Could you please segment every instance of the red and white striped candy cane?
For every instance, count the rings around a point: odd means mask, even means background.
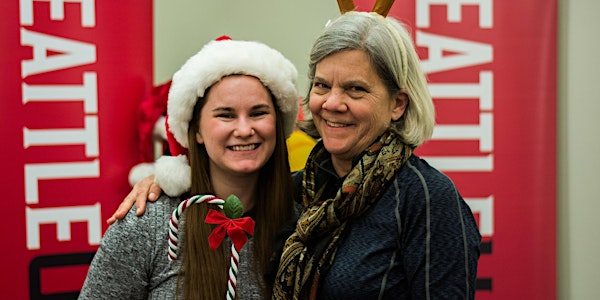
[[[189,198],[179,204],[172,214],[170,219],[169,244],[168,254],[169,260],[173,261],[177,260],[178,240],[178,228],[181,216],[186,208],[194,204],[203,203],[215,204],[222,208],[225,201],[212,195],[198,195]],[[227,290],[226,297],[227,300],[234,300],[236,293],[237,278],[239,262],[239,254],[235,246],[235,242],[231,244],[231,255]],[[252,223],[252,229],[250,233],[253,232],[254,223],[250,220]]]
[[[213,195],[196,195],[185,200],[181,202],[178,206],[173,212],[170,218],[169,242],[168,256],[170,261],[174,261],[177,260],[178,240],[178,228],[181,216],[186,208],[194,204],[201,203],[217,204],[221,209],[225,201]]]

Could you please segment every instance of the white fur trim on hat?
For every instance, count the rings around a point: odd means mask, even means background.
[[[131,168],[128,177],[128,181],[132,188],[137,182],[138,182],[148,176],[154,174],[154,163],[139,163]]]
[[[168,127],[179,144],[185,148],[189,148],[187,137],[188,128],[197,99],[204,96],[206,90],[225,76],[237,74],[250,75],[258,78],[270,91],[274,95],[283,114],[282,119],[287,139],[293,132],[297,117],[298,105],[298,95],[296,89],[297,71],[293,64],[278,51],[262,43],[251,41],[227,40],[210,41],[196,54],[187,60],[180,70],[174,74],[168,97],[167,113],[168,117]]]
[[[166,194],[173,197],[182,195],[184,193],[189,191],[191,186],[191,168],[188,163],[187,156],[185,155],[180,155],[178,156],[163,156],[157,159],[155,163],[155,175],[154,182],[157,183]]]

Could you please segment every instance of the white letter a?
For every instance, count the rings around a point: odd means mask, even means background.
[[[96,61],[96,50],[94,45],[58,37],[30,31],[23,28],[21,30],[21,44],[33,47],[33,60],[24,60],[22,63],[22,78],[32,75],[46,72],[69,68],[92,63]],[[58,54],[48,55],[51,52],[55,52]]]
[[[428,48],[428,59],[422,61],[421,66],[426,74],[467,67],[490,62],[492,61],[492,48],[489,44],[485,44],[476,42],[453,38],[417,31],[416,41],[417,45]],[[443,55],[446,51],[447,55]]]

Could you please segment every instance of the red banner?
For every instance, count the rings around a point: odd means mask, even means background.
[[[84,280],[88,266],[106,227],[104,219],[111,214],[129,190],[127,175],[138,156],[132,149],[137,149],[137,110],[139,102],[152,87],[152,2],[76,0],[29,0],[7,1],[0,3],[3,19],[0,33],[2,78],[0,85],[3,95],[0,105],[1,135],[4,139],[2,153],[4,174],[2,190],[6,192],[2,227],[3,247],[2,295],[7,299],[75,298]]]
[[[394,3],[390,15],[397,17],[409,25],[430,83],[430,90],[436,106],[436,126],[433,138],[416,152],[446,174],[454,181],[476,216],[483,239],[479,264],[476,299],[556,299],[556,134],[557,0],[511,1],[474,0],[401,0]],[[374,1],[355,1],[361,10],[370,10]]]
[[[0,132],[4,140],[2,153],[5,176],[2,185],[7,197],[2,225],[4,268],[2,274],[3,296],[10,299],[75,298],[87,272],[88,264],[106,227],[104,221],[129,190],[127,172],[137,160],[137,105],[152,88],[152,5],[147,0],[141,5],[135,1],[53,0],[0,1],[4,25],[0,32],[2,81],[3,98],[0,102]],[[452,178],[476,215],[483,238],[477,285],[477,299],[556,299],[556,74],[557,1],[431,0],[397,0],[390,13],[409,25],[430,83],[430,90],[436,106],[437,124],[433,138],[416,152]],[[355,1],[359,10],[370,10],[374,1]]]

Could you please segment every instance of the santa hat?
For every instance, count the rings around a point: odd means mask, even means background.
[[[298,95],[296,89],[297,70],[292,63],[276,50],[259,42],[234,40],[224,36],[208,43],[196,54],[187,60],[183,66],[174,74],[168,96],[167,113],[167,135],[172,156],[164,156],[158,159],[155,164],[155,182],[160,185],[164,192],[171,196],[178,196],[188,191],[191,185],[190,178],[190,167],[187,160],[187,153],[188,145],[187,134],[194,107],[199,97],[203,97],[208,88],[226,76],[231,75],[250,75],[259,79],[270,91],[275,98],[277,105],[282,113],[282,120],[286,138],[290,136],[294,129],[298,111]]]

